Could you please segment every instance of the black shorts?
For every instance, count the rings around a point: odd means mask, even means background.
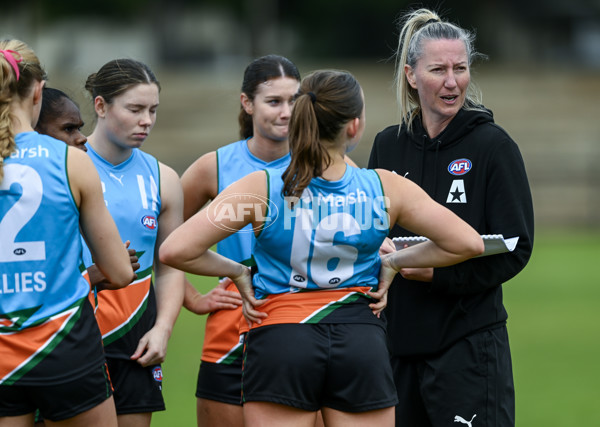
[[[392,365],[400,403],[396,408],[396,425],[426,426],[451,425],[462,420],[469,422],[474,426],[479,425],[503,427],[514,426],[515,418],[514,387],[510,351],[506,326],[475,333],[460,340],[439,354],[418,359],[397,357],[392,357]]]
[[[61,384],[44,386],[22,386],[16,385],[0,386],[0,417],[24,415],[35,412],[39,407],[39,414],[45,419],[53,421],[61,421],[73,417],[93,408],[102,403],[112,395],[112,390],[105,363],[83,376]]]
[[[162,381],[163,377],[162,370],[160,365],[156,365],[144,367],[133,361],[110,358],[107,358],[108,369],[114,389],[114,397],[117,415],[153,412],[165,410],[164,400],[162,394]]]
[[[396,405],[397,401],[387,347],[384,327],[372,324],[281,324],[261,327],[251,330],[246,336],[242,378],[243,402],[264,401],[286,405],[309,411],[315,411],[325,407],[347,412],[361,412],[386,408]]]
[[[196,397],[204,399],[218,401],[224,403],[236,405],[241,405],[241,392],[242,370],[241,359],[238,363],[228,364],[220,364],[202,361],[200,365],[198,376],[196,392]]]

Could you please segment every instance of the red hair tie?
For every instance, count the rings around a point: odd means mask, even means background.
[[[15,51],[11,50],[0,50],[0,53],[2,53],[10,65],[11,65],[15,72],[17,81],[19,80],[20,74],[18,63],[22,61],[22,57],[21,54]],[[18,55],[19,59],[15,59],[14,55]]]

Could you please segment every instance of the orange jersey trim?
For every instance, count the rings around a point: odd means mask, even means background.
[[[143,279],[132,283],[124,288],[113,290],[104,290],[97,293],[97,306],[95,314],[102,336],[103,340],[105,340],[127,326],[138,317],[138,312],[145,307],[149,294],[151,283],[151,274]],[[93,301],[94,296],[92,292],[89,298]]]
[[[356,297],[367,295],[367,292],[372,291],[372,287],[351,287],[331,290],[325,290],[305,291],[294,293],[272,294],[267,297],[267,302],[258,308],[259,311],[267,313],[268,317],[264,319],[261,324],[253,323],[252,328],[275,324],[296,323],[317,323],[324,317],[340,306],[355,300]],[[240,324],[240,333],[246,333],[249,329],[248,325],[245,321]]]
[[[201,360],[214,363],[225,363],[231,357],[235,358],[238,352],[241,352],[243,343],[240,337],[240,323],[245,322],[241,306],[232,310],[219,310],[211,313],[206,320],[205,333]],[[234,283],[232,281],[225,290],[229,291],[239,293]]]
[[[12,333],[0,334],[0,384],[5,385],[12,384],[23,376],[51,351],[58,343],[57,339],[60,333],[66,326],[71,318],[76,314],[80,307],[76,306],[51,318],[43,324]]]

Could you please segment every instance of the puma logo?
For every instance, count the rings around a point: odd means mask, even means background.
[[[474,414],[470,421],[466,421],[465,419],[460,416],[456,415],[454,418],[454,422],[459,422],[465,424],[467,424],[468,427],[472,427],[472,422],[473,420],[476,416],[476,414]]]
[[[124,176],[125,175],[120,175],[122,176],[118,177],[111,172],[110,174],[109,172],[109,176],[115,179],[116,180],[123,186],[122,179]]]

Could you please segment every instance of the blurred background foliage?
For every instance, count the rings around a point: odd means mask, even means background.
[[[151,65],[163,85],[157,125],[143,148],[182,173],[196,157],[238,138],[236,117],[239,109],[239,90],[245,66],[255,57],[275,52],[294,60],[303,75],[317,68],[344,68],[354,73],[363,86],[367,102],[367,127],[361,144],[351,155],[359,166],[366,166],[372,140],[378,131],[398,121],[393,89],[394,57],[399,31],[398,20],[407,10],[425,7],[437,10],[444,18],[476,33],[476,49],[488,57],[472,66],[472,80],[482,88],[485,105],[494,111],[495,119],[519,144],[530,176],[538,226],[600,227],[600,194],[598,190],[600,154],[597,98],[600,91],[600,0],[425,1],[418,3],[400,0],[149,0],[24,0],[4,3],[0,17],[0,36],[21,38],[35,49],[51,77],[47,85],[62,88],[79,101],[86,124],[84,131],[91,132],[95,117],[90,100],[83,88],[86,77],[110,59],[129,56]]]
[[[287,50],[289,55],[298,58],[336,57],[341,58],[388,58],[397,45],[397,19],[401,12],[420,7],[429,7],[440,11],[444,17],[468,29],[476,29],[479,49],[501,60],[520,61],[551,61],[600,66],[600,2],[596,0],[526,0],[482,1],[468,0],[454,2],[434,1],[416,2],[384,0],[306,0],[300,1],[278,0],[89,0],[84,2],[72,0],[22,0],[18,2],[4,2],[0,19],[5,29],[30,31],[36,37],[43,37],[43,31],[58,26],[101,21],[109,28],[136,27],[152,39],[159,60],[177,59],[183,62],[204,62],[214,60],[216,55],[240,55],[254,57],[277,50]],[[215,30],[230,30],[211,34],[212,39],[206,40],[207,34]],[[73,38],[86,35],[72,33]]]
[[[317,68],[342,68],[353,72],[362,84],[367,102],[367,126],[362,143],[351,155],[359,166],[366,166],[372,140],[378,131],[398,121],[393,89],[394,57],[399,32],[398,19],[408,10],[426,6],[439,12],[443,18],[477,33],[476,49],[488,57],[474,64],[471,77],[483,90],[485,105],[494,111],[495,119],[519,144],[530,176],[538,227],[600,227],[600,169],[599,126],[597,100],[600,89],[600,0],[580,0],[428,1],[354,0],[88,0],[24,0],[4,3],[0,17],[0,36],[21,38],[35,49],[50,75],[48,85],[64,89],[80,103],[86,126],[83,131],[91,132],[95,115],[83,87],[86,77],[107,61],[119,57],[131,57],[150,64],[163,84],[157,125],[143,148],[182,173],[196,157],[238,138],[236,117],[239,109],[239,90],[244,68],[255,57],[274,52],[294,60],[303,75]]]

